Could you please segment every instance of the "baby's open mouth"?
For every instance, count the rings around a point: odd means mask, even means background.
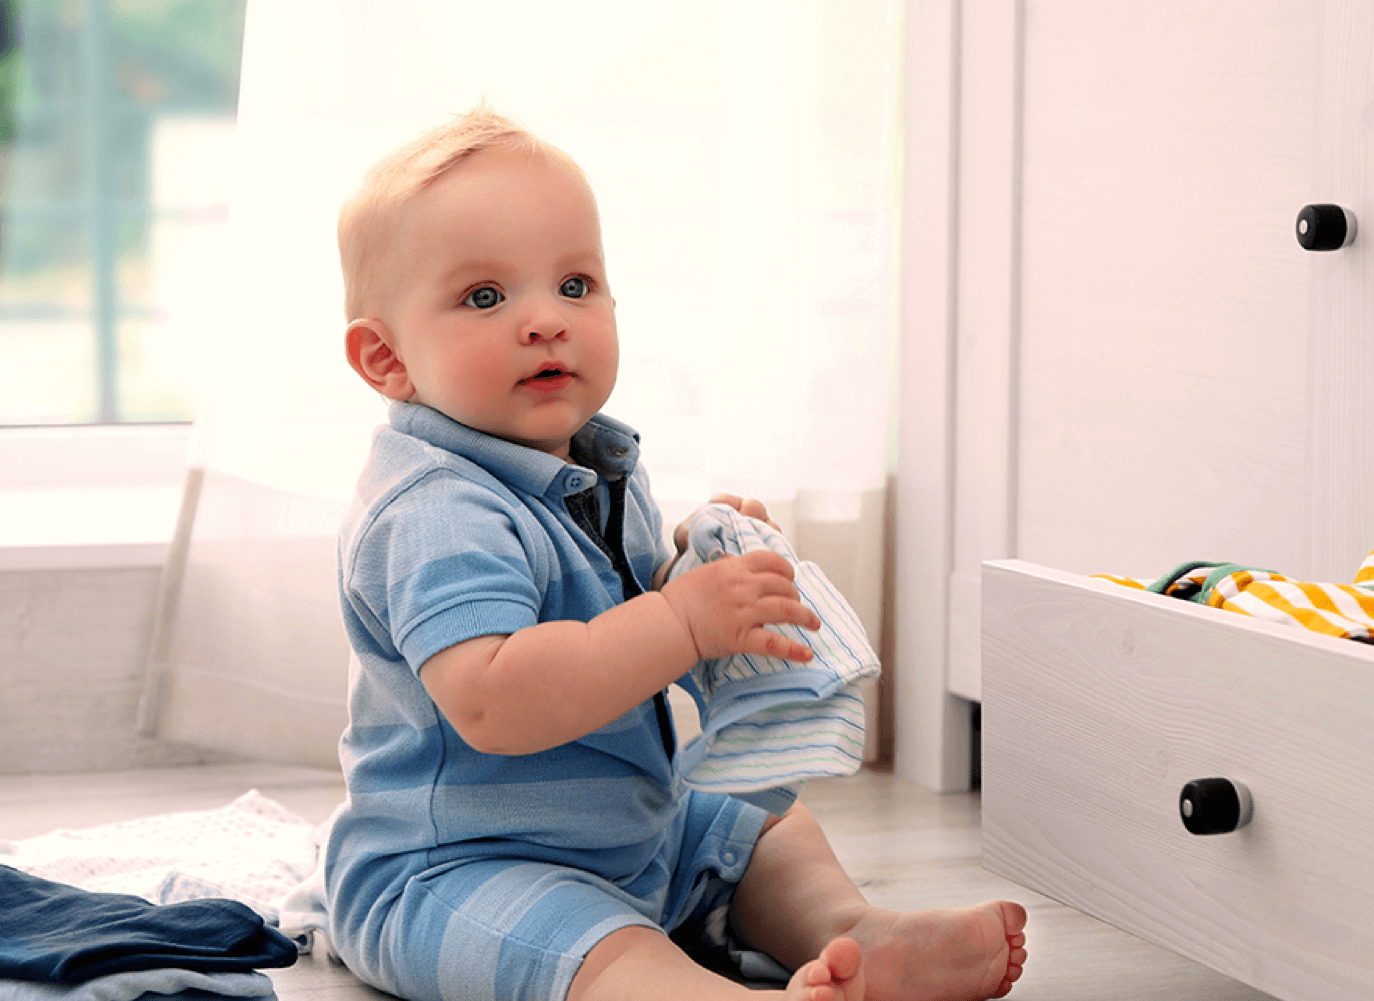
[[[534,381],[560,378],[571,373],[559,368],[547,368],[521,381],[526,383]]]

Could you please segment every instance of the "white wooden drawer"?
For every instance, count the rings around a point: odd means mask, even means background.
[[[1374,651],[1366,646],[1012,560],[983,565],[983,861],[988,869],[1288,1001],[1368,1001],[1374,993]],[[1253,795],[1253,819],[1234,833],[1201,837],[1187,833],[1179,814],[1179,791],[1190,780],[1216,776],[1242,782]]]

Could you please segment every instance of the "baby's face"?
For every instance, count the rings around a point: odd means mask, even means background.
[[[597,209],[587,183],[572,168],[547,157],[490,149],[459,165],[411,200],[403,216],[399,247],[402,282],[390,319],[398,353],[416,390],[411,398],[477,430],[567,459],[571,437],[602,407],[614,387],[619,359],[613,300],[607,285]]]

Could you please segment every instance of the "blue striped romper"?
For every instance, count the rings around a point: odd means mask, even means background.
[[[648,700],[595,733],[544,752],[520,756],[487,755],[467,746],[426,693],[417,672],[431,655],[464,640],[556,620],[588,620],[645,588],[668,553],[632,429],[604,415],[595,416],[574,438],[572,463],[480,433],[423,406],[397,403],[378,433],[340,536],[340,583],[344,621],[356,657],[349,681],[350,722],[339,748],[349,796],[329,835],[325,866],[331,941],[350,969],[364,981],[410,1001],[562,999],[590,947],[618,928],[639,924],[681,934],[721,922],[734,887],[743,876],[767,812],[728,796],[687,791],[673,771],[672,728],[662,696]]]

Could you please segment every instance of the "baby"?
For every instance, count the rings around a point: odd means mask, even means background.
[[[676,740],[663,692],[699,660],[749,652],[806,662],[812,651],[763,627],[787,622],[814,630],[820,621],[799,599],[787,559],[766,551],[724,558],[665,582],[672,560],[631,428],[599,412],[617,380],[617,331],[594,196],[570,157],[482,108],[428,134],[377,164],[339,219],[351,367],[392,402],[340,534],[340,583],[346,627],[356,656],[350,679],[350,723],[340,747],[350,797],[335,821],[325,854],[332,941],[361,979],[410,1001],[473,999],[725,999],[757,996],[693,959],[755,949],[795,972],[780,996],[792,999],[978,999],[1004,996],[1023,970],[1025,910],[1002,900],[963,910],[898,913],[871,908],[838,863],[817,823],[800,803],[779,817],[733,797],[687,791],[673,769]],[[768,519],[759,501],[724,498],[744,514]]]

